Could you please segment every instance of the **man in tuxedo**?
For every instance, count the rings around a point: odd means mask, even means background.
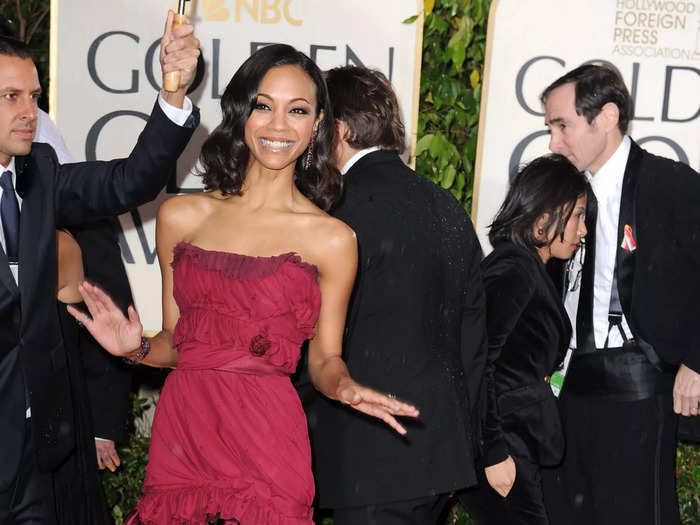
[[[89,504],[76,495],[70,500],[56,495],[73,496],[67,481],[81,467],[75,464],[75,424],[67,356],[62,341],[56,304],[56,228],[78,224],[97,217],[117,214],[154,198],[163,186],[198,122],[198,112],[184,95],[195,69],[200,46],[188,24],[173,29],[171,12],[161,44],[161,63],[164,72],[181,70],[181,84],[175,93],[162,92],[136,145],[127,159],[60,165],[52,149],[45,144],[32,144],[37,120],[37,102],[41,89],[35,67],[26,46],[9,38],[0,38],[0,214],[1,222],[0,287],[0,429],[0,521],[3,525],[68,523],[73,510]]]
[[[700,400],[700,334],[697,329],[700,255],[700,177],[689,166],[645,152],[627,134],[633,104],[619,73],[609,66],[584,65],[559,78],[544,91],[545,121],[551,132],[550,149],[567,157],[578,169],[587,173],[594,194],[589,199],[584,263],[575,255],[567,274],[565,305],[574,329],[571,344],[573,352],[561,395],[561,406],[567,442],[566,456],[560,468],[545,477],[545,493],[552,523],[593,524],[599,525],[624,523],[667,525],[680,523],[674,480],[677,414],[697,417]]]
[[[321,398],[309,409],[320,507],[334,509],[335,525],[367,523],[435,525],[451,492],[475,483],[473,410],[485,362],[485,301],[479,266],[482,253],[470,219],[454,196],[409,169],[398,156],[405,148],[405,136],[397,99],[387,78],[379,72],[352,66],[329,70],[327,80],[338,133],[334,161],[344,175],[344,195],[332,213],[356,231],[359,249],[358,272],[346,323],[344,357],[351,375],[358,381],[416,404],[422,414],[417,422],[405,422],[409,434],[403,438],[375,421]]]
[[[93,430],[97,465],[99,469],[116,470],[121,463],[115,444],[126,439],[128,432],[130,409],[130,399],[132,380],[131,367],[103,349],[85,329],[80,335],[80,354],[85,374]],[[118,239],[120,229],[117,217],[106,217],[92,222],[71,226],[69,230],[80,246],[85,277],[105,290],[126,315],[127,308],[133,301],[130,286],[122,260]],[[46,112],[38,109],[35,142],[47,143],[53,148],[60,164],[72,163],[73,159],[60,133]]]

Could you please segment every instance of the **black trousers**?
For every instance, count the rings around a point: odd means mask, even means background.
[[[411,500],[340,509],[335,509],[333,513],[333,525],[436,525],[442,516],[449,498],[447,494],[425,497]]]
[[[516,467],[516,476],[514,484],[505,498],[495,491],[487,482],[483,468],[479,468],[478,475],[479,486],[467,489],[458,494],[458,498],[468,511],[471,517],[480,525],[546,525],[550,523],[547,516],[543,498],[540,467],[525,458],[513,457]]]
[[[53,481],[51,475],[40,473],[36,468],[31,438],[30,421],[27,419],[26,426],[25,439],[18,473],[14,481],[6,491],[0,492],[0,525],[55,525],[53,506],[50,503],[54,501],[53,492]]]
[[[543,469],[543,481],[545,502],[553,525],[619,525],[628,523],[638,525],[679,525],[680,519],[675,484],[676,417],[672,409],[672,396],[670,392],[637,401],[618,401],[606,399],[597,399],[566,393],[560,399],[567,445],[564,461],[557,469]]]

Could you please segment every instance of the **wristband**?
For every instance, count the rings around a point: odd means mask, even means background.
[[[151,348],[150,339],[142,336],[140,346],[137,352],[132,357],[128,357],[127,360],[133,363],[138,363],[142,361],[149,353]]]

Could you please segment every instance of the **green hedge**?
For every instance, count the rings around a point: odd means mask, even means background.
[[[104,489],[108,507],[112,512],[116,525],[122,525],[123,520],[131,509],[133,509],[141,493],[140,489],[145,477],[145,467],[147,463],[150,442],[149,435],[139,429],[144,425],[135,425],[135,429],[130,435],[127,442],[118,447],[118,453],[122,464],[114,473],[106,469],[100,472],[100,477]],[[136,422],[142,422],[144,411],[151,407],[146,399],[134,397],[132,410]]]
[[[488,12],[491,0],[425,0],[425,11],[423,49],[416,154],[416,170],[420,173],[453,193],[469,210],[471,206],[481,92]]]

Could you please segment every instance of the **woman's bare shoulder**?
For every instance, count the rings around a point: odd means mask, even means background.
[[[158,223],[162,226],[174,227],[178,229],[188,228],[189,229],[195,228],[213,212],[216,206],[222,199],[217,192],[201,192],[173,196],[162,203],[158,211]]]
[[[333,243],[340,243],[342,244],[349,243],[356,244],[356,236],[354,230],[344,222],[336,218],[329,215],[324,216],[324,223],[320,229],[322,230],[321,234],[326,236],[328,242]]]
[[[355,233],[347,224],[340,220],[324,213],[323,215],[316,215],[311,223],[309,228],[310,234],[307,238],[309,239],[306,249],[310,256],[321,265],[325,262],[331,262],[338,257],[342,258],[347,257],[356,256],[357,250],[357,241]]]
[[[306,197],[304,197],[305,203],[302,212],[308,219],[308,225],[309,229],[313,230],[313,234],[321,236],[327,241],[332,242],[347,242],[351,240],[354,242],[355,234],[353,230],[344,222],[332,216],[328,213],[320,208]]]

